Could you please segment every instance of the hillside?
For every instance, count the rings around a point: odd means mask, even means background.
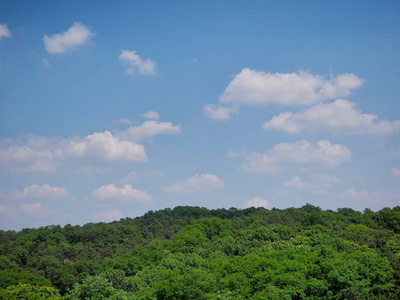
[[[308,204],[300,208],[276,209],[269,210],[252,208],[241,210],[235,208],[211,210],[198,207],[179,207],[146,213],[143,217],[122,219],[111,223],[90,223],[83,226],[49,226],[37,229],[24,229],[20,232],[0,231],[0,293],[3,299],[238,299],[400,299],[400,207],[386,208],[376,212],[367,209],[363,213],[346,208],[335,211],[325,211]]]

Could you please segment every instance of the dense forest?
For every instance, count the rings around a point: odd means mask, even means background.
[[[36,229],[24,229],[19,232],[11,231],[0,231],[0,299],[222,299],[400,299],[400,207],[385,208],[377,212],[366,209],[363,213],[347,208],[326,211],[308,204],[300,208],[276,209],[249,208],[241,210],[236,208],[211,210],[198,207],[179,207],[146,213],[143,217],[122,219],[111,223],[90,223],[83,226],[49,226]]]

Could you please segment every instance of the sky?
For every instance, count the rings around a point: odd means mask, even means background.
[[[84,224],[90,222],[104,222],[140,216],[149,211],[185,205],[213,208],[248,207],[285,208],[302,206],[307,203],[326,209],[351,208],[362,211],[367,207],[375,211],[400,204],[400,1],[44,1],[38,2],[0,0],[0,230],[15,230],[57,224]]]

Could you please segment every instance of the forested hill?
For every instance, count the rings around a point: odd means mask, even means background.
[[[37,229],[24,229],[20,232],[0,231],[0,299],[217,299],[400,299],[400,207],[386,208],[376,212],[367,209],[363,213],[346,208],[335,211],[324,211],[317,207],[307,204],[301,208],[289,208],[284,210],[253,208],[241,210],[235,208],[211,210],[198,207],[179,207],[146,213],[143,217],[122,219],[111,223],[90,223],[83,226],[49,226]]]

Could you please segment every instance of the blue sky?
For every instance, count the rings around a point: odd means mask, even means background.
[[[398,1],[123,1],[113,3],[106,1],[44,1],[39,4],[28,1],[0,1],[0,229],[17,229],[54,224],[80,224],[139,216],[148,211],[183,205],[205,206],[210,208],[262,206],[269,208],[298,207],[308,203],[327,209],[350,207],[361,211],[367,207],[374,210],[400,205],[400,51],[400,5]]]

